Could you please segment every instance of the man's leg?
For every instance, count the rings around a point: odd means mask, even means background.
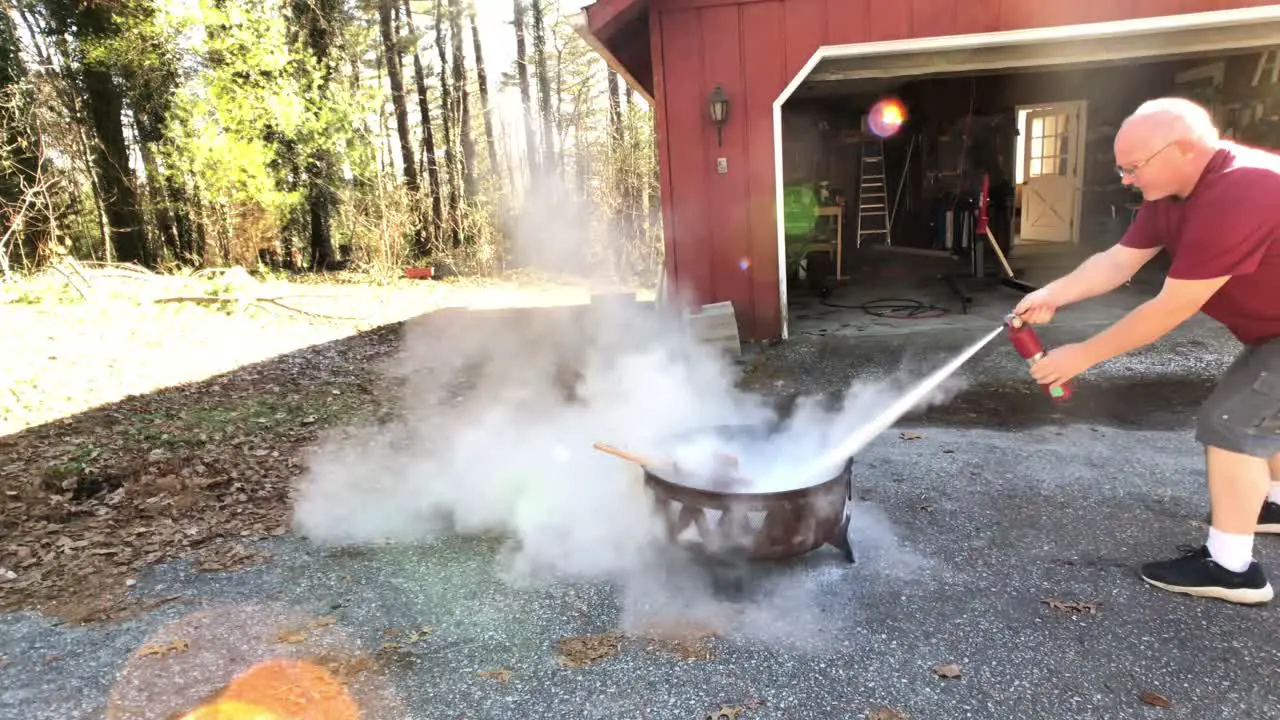
[[[1232,572],[1244,572],[1253,561],[1254,534],[1259,514],[1270,488],[1270,476],[1267,460],[1210,446],[1205,450],[1212,521],[1207,540],[1208,553],[1216,562]]]
[[[1280,366],[1280,342],[1245,350],[1224,375],[1198,416],[1196,439],[1206,447],[1206,461],[1211,509],[1211,525],[1205,545],[1176,559],[1143,565],[1142,576],[1148,583],[1167,590],[1246,604],[1257,604],[1269,602],[1275,593],[1258,563],[1253,558],[1254,534],[1261,523],[1263,508],[1271,486],[1270,458],[1280,452],[1280,382],[1280,367],[1275,367],[1276,375],[1271,374],[1273,366]]]
[[[1275,453],[1268,460],[1271,482],[1267,500],[1258,518],[1257,533],[1280,534],[1280,453]]]

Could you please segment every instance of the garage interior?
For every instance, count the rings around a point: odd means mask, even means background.
[[[1157,52],[1085,62],[1067,61],[949,73],[865,77],[914,62],[907,55],[877,60],[887,69],[869,69],[869,57],[823,59],[782,107],[782,165],[789,335],[886,332],[998,322],[1028,288],[1039,286],[1068,271],[1090,254],[1119,240],[1141,201],[1140,193],[1124,186],[1115,170],[1111,144],[1120,121],[1146,99],[1177,94],[1210,106],[1226,138],[1280,150],[1280,47],[1274,27],[1197,30],[1194,36],[1138,37],[1131,44],[1194,50],[1175,54]],[[1121,292],[1090,304],[1108,317],[1128,309],[1159,288],[1166,261],[1162,255]],[[886,138],[868,117],[881,118],[886,102],[905,109],[905,122]],[[964,51],[959,65],[992,62],[977,56],[1028,50],[1006,47]],[[947,67],[933,52],[932,67]],[[982,231],[983,197],[988,235]],[[1053,48],[1031,49],[1051,57]]]

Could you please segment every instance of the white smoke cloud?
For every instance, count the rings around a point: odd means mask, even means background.
[[[632,624],[646,615],[645,608],[696,615],[699,607],[718,607],[695,568],[667,551],[663,526],[652,510],[640,467],[592,448],[599,441],[660,460],[678,459],[692,469],[708,456],[677,447],[672,438],[718,425],[765,425],[779,421],[770,399],[738,389],[738,366],[694,339],[677,313],[626,302],[587,307],[443,311],[408,324],[401,353],[389,370],[403,385],[403,422],[364,429],[324,445],[313,458],[296,494],[293,522],[298,533],[322,545],[420,541],[450,533],[501,535],[509,539],[503,570],[515,582],[563,577],[621,581]],[[899,387],[882,382],[853,386],[837,401],[803,398],[766,447],[731,447],[754,491],[776,489],[796,480],[787,471],[829,449],[898,395]],[[759,612],[797,613],[795,587],[755,606]],[[525,234],[526,242],[575,243],[560,230]],[[958,388],[954,384],[929,400],[941,401]],[[672,584],[673,573],[691,580]]]

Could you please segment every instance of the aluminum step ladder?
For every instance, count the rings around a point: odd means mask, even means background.
[[[1268,68],[1268,61],[1270,58],[1270,81],[1273,85],[1280,82],[1280,48],[1266,48],[1261,53],[1251,83],[1251,87],[1257,87],[1262,79],[1264,71]]]
[[[887,189],[887,175],[883,140],[866,131],[864,117],[864,130],[860,141],[861,169],[859,187],[856,238],[856,247],[861,247],[864,240],[873,241],[881,238],[884,246],[891,246],[890,219]]]

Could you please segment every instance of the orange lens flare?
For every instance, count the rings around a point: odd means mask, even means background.
[[[905,122],[907,118],[907,110],[904,104],[896,98],[885,98],[873,105],[868,115],[868,125],[871,132],[880,137],[886,138],[897,133]]]
[[[216,699],[184,716],[182,720],[359,720],[361,716],[357,705],[341,683],[325,669],[312,663],[289,659],[274,659],[259,663],[233,679]]]

